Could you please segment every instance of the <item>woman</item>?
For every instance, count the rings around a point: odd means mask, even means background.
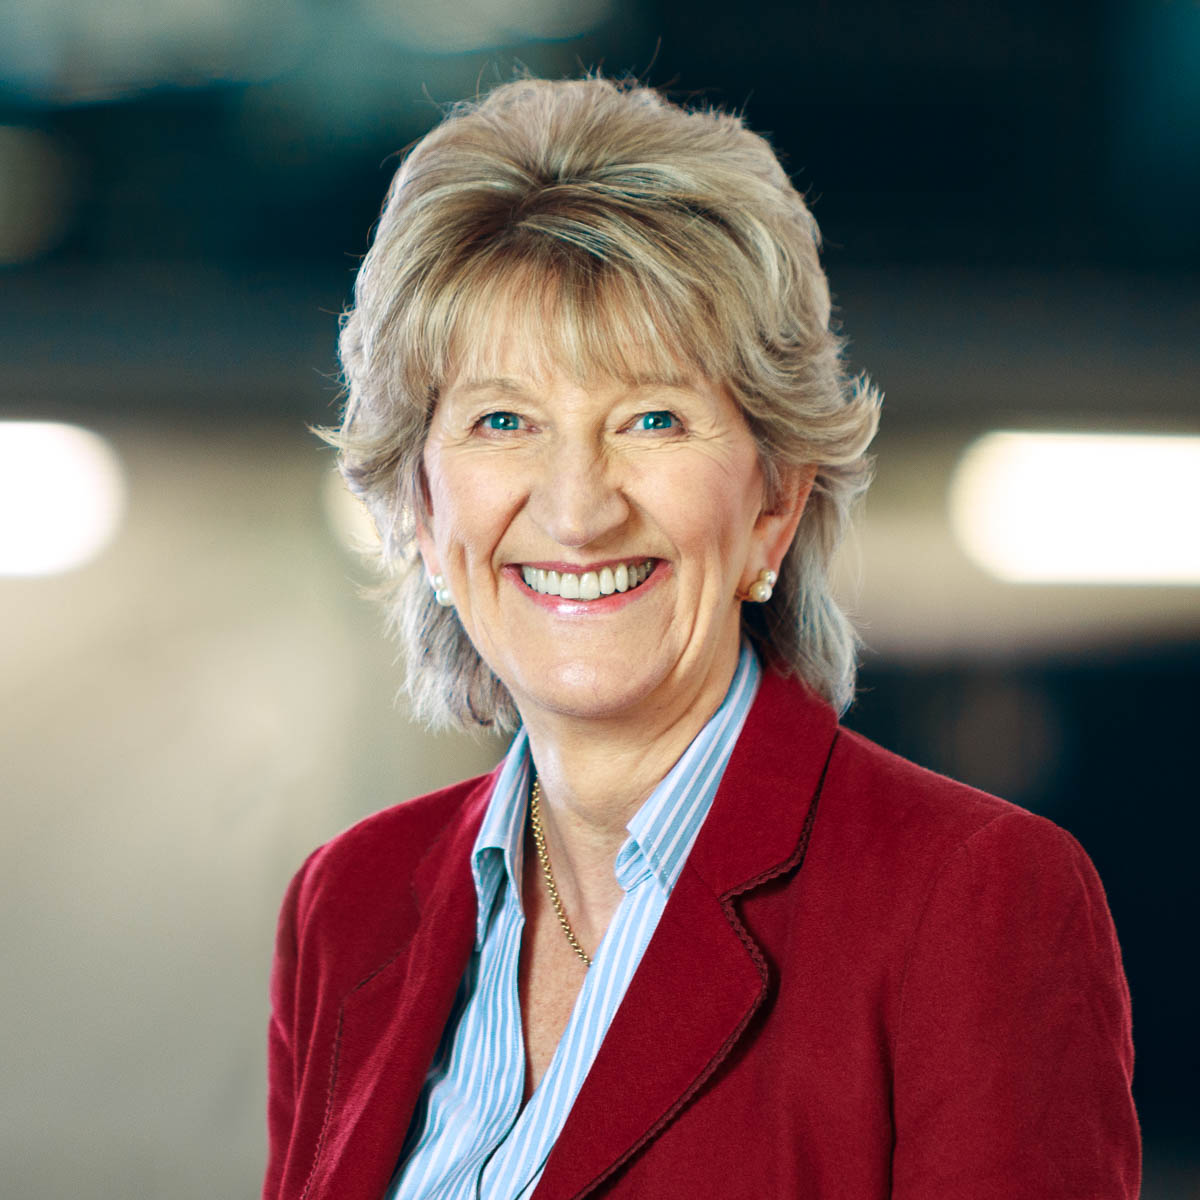
[[[681,110],[644,88],[594,80],[514,82],[454,111],[411,151],[395,178],[340,341],[350,396],[339,441],[343,473],[378,522],[416,709],[428,722],[521,728],[498,771],[376,814],[314,853],[292,883],[282,911],[272,989],[269,1199],[423,1197],[1135,1197],[1139,1171],[1127,992],[1102,889],[1082,849],[1052,823],[908,764],[836,725],[853,692],[855,638],[828,591],[827,566],[865,473],[879,396],[843,373],[813,219],[766,144],[730,115]]]

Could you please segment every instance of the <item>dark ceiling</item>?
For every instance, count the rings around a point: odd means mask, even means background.
[[[1200,6],[1190,0],[1057,4],[1015,0],[1000,5],[852,3],[591,3],[603,20],[589,31],[555,40],[514,37],[457,54],[421,45],[409,7],[405,37],[382,37],[370,18],[380,5],[269,0],[255,23],[230,4],[197,50],[190,0],[165,5],[179,20],[149,37],[131,0],[45,5],[19,0],[18,35],[0,55],[0,124],[45,134],[60,164],[57,230],[42,249],[2,267],[0,348],[10,368],[0,393],[5,408],[111,406],[115,394],[220,409],[233,376],[272,409],[302,391],[304,416],[328,403],[333,324],[400,149],[437,119],[438,107],[526,64],[533,72],[560,76],[590,66],[637,73],[677,97],[743,109],[752,126],[769,134],[822,222],[835,290],[845,278],[872,296],[877,325],[931,278],[975,279],[994,298],[996,278],[1058,279],[1059,307],[1042,317],[1059,323],[1095,290],[1130,298],[1128,312],[1109,311],[1088,336],[1107,341],[1137,312],[1145,339],[1172,341],[1193,323],[1200,249]],[[888,332],[867,325],[871,349]],[[10,203],[9,220],[32,217]]]

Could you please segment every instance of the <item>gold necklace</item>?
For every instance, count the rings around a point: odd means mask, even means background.
[[[540,780],[535,778],[531,793],[529,815],[536,852],[548,889],[551,901],[559,922],[571,947],[588,968],[592,961],[581,945],[565,914],[554,879],[539,814],[540,788]]]

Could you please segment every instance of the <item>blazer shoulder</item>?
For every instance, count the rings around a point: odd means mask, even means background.
[[[1091,863],[1073,836],[1050,820],[1010,802],[917,765],[844,728],[838,732],[816,824],[858,856],[871,857],[872,852],[889,861],[891,870],[914,875],[928,883],[954,857],[966,852],[1000,872],[1025,864],[1055,862],[1064,874],[1092,873]]]
[[[288,895],[301,913],[321,907],[334,896],[341,911],[374,902],[381,885],[386,886],[386,881],[404,881],[406,888],[415,871],[437,846],[480,814],[490,794],[495,776],[493,772],[462,781],[430,793],[398,803],[362,819],[311,852],[295,875]]]
[[[955,843],[963,840],[999,818],[1026,818],[1035,823],[1057,828],[1050,822],[1006,800],[923,767],[876,744],[860,734],[841,727],[831,760],[828,784],[836,791],[851,792],[878,823],[919,827],[922,836],[930,836],[940,830]]]

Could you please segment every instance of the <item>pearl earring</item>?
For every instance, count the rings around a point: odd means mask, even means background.
[[[430,582],[435,594],[435,599],[438,604],[444,607],[449,607],[453,605],[453,598],[443,575],[439,574],[432,577]]]
[[[750,586],[747,592],[747,598],[756,603],[765,603],[770,600],[777,577],[776,573],[769,569],[763,569],[759,574],[756,580]]]

